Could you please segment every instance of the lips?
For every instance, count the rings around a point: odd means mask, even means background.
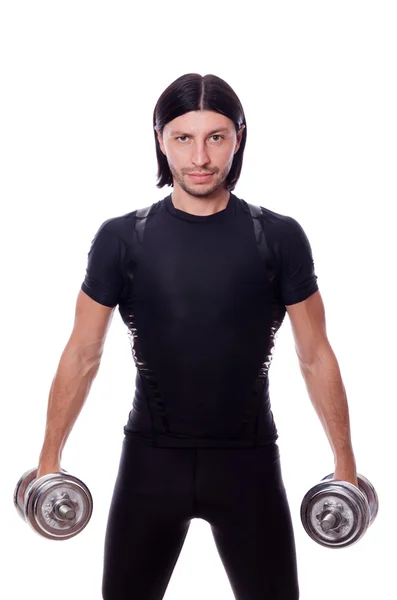
[[[205,180],[212,176],[212,172],[211,174],[199,174],[201,175],[190,174],[189,176],[193,178],[194,179],[201,180]]]

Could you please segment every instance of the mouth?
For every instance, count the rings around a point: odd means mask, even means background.
[[[213,173],[209,174],[207,174],[199,175],[189,174],[189,178],[190,177],[194,180],[199,182],[200,181],[207,181],[211,176],[212,178]]]

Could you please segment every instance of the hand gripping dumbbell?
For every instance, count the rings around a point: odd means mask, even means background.
[[[51,473],[37,479],[37,467],[24,473],[18,482],[14,491],[14,504],[19,514],[37,533],[46,538],[54,540],[63,540],[71,538],[81,532],[87,525],[92,515],[93,503],[90,491],[83,482],[63,469],[57,473]]]
[[[321,545],[332,548],[339,548],[354,544],[361,538],[375,519],[378,512],[379,503],[377,494],[373,486],[364,476],[357,474],[358,488],[349,482],[332,479],[333,473],[322,479],[320,483],[311,488],[304,497],[301,506],[301,520],[306,532],[313,540]]]

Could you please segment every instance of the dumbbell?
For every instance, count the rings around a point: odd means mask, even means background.
[[[83,482],[63,469],[57,473],[51,473],[37,479],[37,467],[24,473],[16,485],[14,492],[14,504],[19,514],[39,535],[52,540],[63,540],[71,538],[81,532],[87,525],[92,515],[93,503],[90,491]]]
[[[372,484],[363,476],[357,473],[358,488],[349,482],[333,479],[333,473],[322,479],[320,483],[311,488],[304,496],[301,506],[301,520],[306,532],[313,540],[321,545],[332,548],[340,548],[354,544],[362,537],[377,516],[379,505],[378,496]]]

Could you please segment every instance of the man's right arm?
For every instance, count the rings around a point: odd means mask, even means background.
[[[98,303],[91,298],[84,292],[80,290],[77,297],[74,326],[71,335],[61,356],[49,393],[44,442],[40,453],[37,477],[53,472],[60,472],[62,452],[69,435],[90,391],[92,383],[98,371],[104,347],[106,337],[115,309]]]

